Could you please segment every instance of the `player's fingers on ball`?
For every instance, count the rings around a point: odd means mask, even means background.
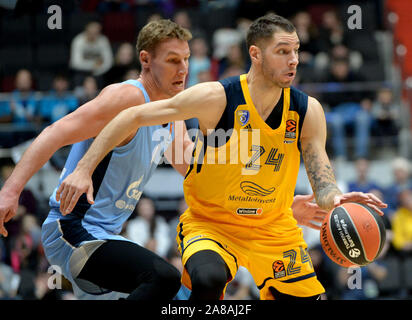
[[[386,204],[380,199],[375,195],[371,193],[369,194],[368,194],[371,199],[378,204],[383,206],[385,207],[388,205]]]
[[[373,205],[380,208],[387,208],[387,204],[378,202],[378,203],[375,201],[369,200],[368,202],[367,200],[367,205],[371,206],[372,205]]]
[[[382,211],[376,206],[372,204],[368,204],[368,206],[376,212],[381,216],[385,215],[384,214],[383,211]]]

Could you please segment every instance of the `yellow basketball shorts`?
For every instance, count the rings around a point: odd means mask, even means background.
[[[239,266],[243,266],[248,269],[260,291],[260,300],[273,300],[274,298],[268,287],[273,287],[281,293],[299,297],[308,297],[322,294],[325,290],[317,278],[300,228],[295,223],[291,223],[287,226],[274,223],[268,225],[252,227],[236,226],[188,217],[184,213],[177,228],[177,242],[184,267],[189,258],[197,252],[204,250],[213,250],[223,258],[229,268],[231,275],[229,282],[234,278]],[[182,283],[191,290],[190,278],[185,268],[182,275]]]

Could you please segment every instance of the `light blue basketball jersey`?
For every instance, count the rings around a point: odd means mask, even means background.
[[[69,174],[73,172],[78,162],[86,152],[94,139],[90,139],[74,144],[67,159],[58,184],[51,197],[49,202],[51,209],[49,215],[43,224],[42,241],[46,255],[51,263],[55,263],[63,267],[63,274],[71,280],[68,263],[72,250],[87,241],[112,239],[127,240],[118,234],[122,231],[122,226],[132,213],[143,191],[144,187],[154,172],[161,159],[164,152],[170,144],[174,137],[173,125],[169,123],[164,126],[160,125],[140,128],[134,138],[126,145],[113,149],[99,164],[92,176],[94,191],[94,204],[90,205],[87,201],[85,193],[81,196],[76,206],[70,214],[63,216],[58,208],[60,204],[56,199],[56,192],[60,184]],[[141,83],[136,80],[129,80],[122,83],[134,85],[142,91],[146,102],[150,101],[148,94]],[[58,239],[63,239],[65,243],[58,243]]]

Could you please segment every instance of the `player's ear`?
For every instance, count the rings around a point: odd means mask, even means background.
[[[262,53],[259,47],[254,45],[251,45],[249,48],[249,54],[252,61],[252,62],[257,63],[255,62],[260,62]]]
[[[142,69],[146,67],[150,64],[151,56],[149,52],[145,50],[141,50],[139,54],[139,58],[142,68]]]

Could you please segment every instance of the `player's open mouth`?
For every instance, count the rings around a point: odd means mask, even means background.
[[[288,72],[290,73],[286,73],[285,76],[290,79],[292,80],[295,76],[295,72]]]
[[[185,84],[184,83],[183,81],[177,81],[173,82],[174,87],[175,86],[181,87]]]

